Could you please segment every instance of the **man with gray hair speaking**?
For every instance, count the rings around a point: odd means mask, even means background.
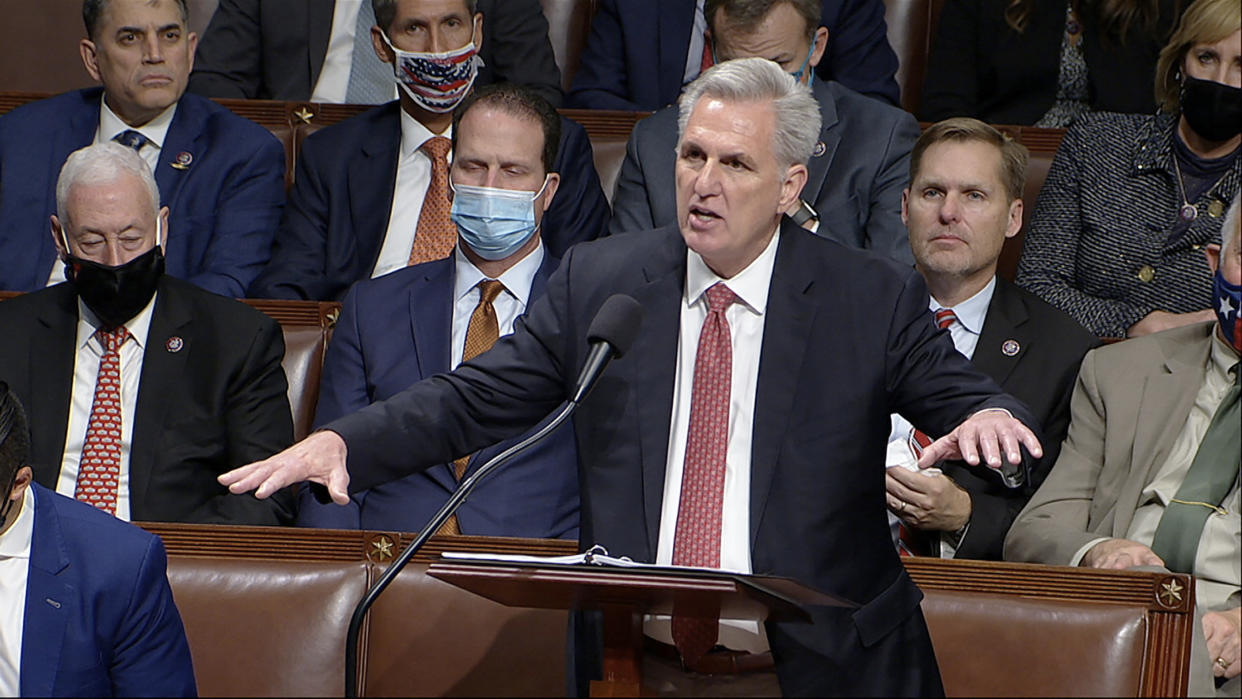
[[[805,695],[844,694],[934,695],[944,692],[915,587],[888,540],[882,467],[890,412],[899,411],[927,431],[949,435],[930,446],[923,458],[1022,463],[1021,444],[1040,455],[1037,437],[1012,415],[1027,419],[1027,410],[974,370],[930,320],[922,279],[896,263],[816,237],[782,216],[801,193],[819,126],[819,108],[806,89],[771,61],[756,58],[725,62],[706,72],[682,96],[676,179],[679,214],[675,225],[574,246],[516,330],[470,362],[334,422],[284,453],[221,476],[236,494],[254,489],[259,498],[302,479],[324,485],[335,502],[346,503],[350,493],[465,454],[531,427],[566,398],[588,352],[587,328],[607,298],[622,293],[635,299],[645,315],[633,347],[610,365],[575,416],[582,493],[581,542],[640,561],[786,576],[861,604],[857,610],[813,607],[813,623],[736,624],[681,617],[650,621],[644,671],[652,691]]]

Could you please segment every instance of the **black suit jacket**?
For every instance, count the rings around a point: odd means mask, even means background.
[[[295,182],[272,252],[272,260],[248,290],[251,297],[323,300],[341,300],[352,283],[370,277],[386,235],[394,194],[401,140],[400,101],[393,101],[311,135],[301,148]],[[542,221],[541,237],[550,255],[561,258],[572,244],[605,234],[610,212],[595,166],[592,149],[585,128],[562,116],[561,140],[554,168],[561,176],[561,185]]]
[[[221,0],[199,45],[188,90],[209,97],[309,101],[324,64],[332,28],[335,0]],[[484,40],[479,53],[484,62],[476,83],[512,82],[530,86],[557,107],[561,104],[560,74],[548,36],[548,25],[538,0],[478,0],[477,11],[484,14]]]
[[[135,412],[129,468],[131,520],[275,525],[292,523],[293,491],[284,491],[270,501],[232,495],[215,480],[220,473],[270,455],[292,443],[292,420],[283,368],[284,341],[277,322],[237,301],[206,292],[187,282],[166,276],[160,281],[144,357]],[[8,340],[0,345],[0,377],[11,385],[29,413],[32,436],[32,465],[36,482],[55,490],[64,451],[73,382],[78,304],[72,285],[64,283],[0,303],[0,329]]]
[[[766,311],[753,427],[749,517],[753,571],[793,578],[861,603],[857,610],[815,608],[813,624],[767,623],[767,629],[785,694],[925,694],[944,692],[919,604],[922,595],[906,573],[889,539],[884,492],[884,455],[890,412],[902,412],[923,428],[943,433],[980,407],[1006,406],[1028,420],[1027,409],[973,369],[931,321],[922,277],[892,262],[812,235],[784,219]],[[615,554],[653,562],[657,549],[687,252],[677,228],[669,227],[581,244],[570,252],[515,332],[473,361],[328,425],[349,444],[350,489],[360,490],[471,451],[528,428],[569,395],[588,350],[586,331],[600,306],[614,293],[629,294],[641,304],[646,316],[633,348],[608,368],[575,417],[582,489],[582,546],[599,543]]]
[[[972,360],[975,367],[992,378],[1007,392],[1025,402],[1042,427],[1044,456],[1032,465],[1026,487],[1020,490],[1006,489],[993,475],[961,462],[942,464],[943,471],[970,493],[973,511],[970,526],[956,550],[955,558],[1001,560],[1004,539],[1014,519],[1055,463],[1068,428],[1070,396],[1083,358],[1087,351],[1099,344],[1099,340],[1066,314],[1003,278],[999,277]]]

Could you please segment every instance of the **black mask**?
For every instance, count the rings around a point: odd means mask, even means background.
[[[1186,117],[1188,124],[1198,135],[1211,142],[1221,142],[1226,141],[1242,132],[1242,88],[1234,87],[1213,81],[1199,79],[1187,76],[1182,86],[1181,97],[1182,114]]]
[[[112,330],[136,316],[150,301],[165,270],[165,262],[161,248],[157,245],[147,252],[124,264],[114,267],[71,256],[66,261],[65,275],[87,307],[96,315],[106,330]]]

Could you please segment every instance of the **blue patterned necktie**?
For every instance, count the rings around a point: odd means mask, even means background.
[[[140,153],[143,147],[153,142],[141,133],[132,129],[128,129],[116,135],[112,140],[120,144],[131,148]]]

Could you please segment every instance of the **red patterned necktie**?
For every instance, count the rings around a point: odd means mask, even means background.
[[[123,325],[111,331],[97,330],[96,336],[104,346],[85,441],[79,462],[78,476],[75,488],[75,498],[115,515],[118,495],[122,444],[122,424],[120,388],[120,348],[131,336]]]
[[[432,166],[430,182],[422,206],[408,264],[412,265],[427,261],[443,259],[451,253],[457,241],[456,228],[451,219],[451,206],[448,195],[448,166],[447,157],[452,143],[447,137],[435,136],[424,143],[421,148],[431,160]]]
[[[708,313],[701,330],[695,362],[690,416],[672,558],[673,565],[718,568],[720,563],[722,509],[729,425],[732,353],[730,330],[724,311],[739,299],[724,283],[717,283],[706,291]],[[679,615],[674,606],[672,625],[672,637],[686,664],[693,664],[715,645],[718,634],[718,620]]]
[[[903,556],[924,555],[931,555],[938,547],[934,545],[934,533],[926,532],[910,527],[904,522],[898,524],[899,554]],[[921,457],[923,450],[934,441],[921,430],[913,429],[908,444],[913,455],[916,460]],[[953,310],[941,308],[935,311],[935,322],[940,329],[947,329],[958,320]]]

